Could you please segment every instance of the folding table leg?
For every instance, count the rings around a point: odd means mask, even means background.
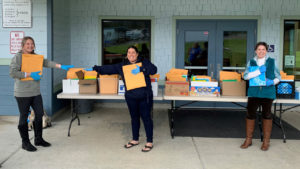
[[[169,119],[170,131],[172,139],[174,138],[174,115],[175,107],[173,99],[171,102],[171,108],[168,113],[169,113]]]
[[[279,106],[279,117],[276,116],[277,109],[276,107],[276,103],[274,107],[274,112],[273,123],[280,128],[281,128],[283,137],[283,142],[286,143],[286,136],[282,121],[282,115],[285,110],[283,110],[282,105],[282,103],[280,103]]]
[[[286,137],[284,128],[282,122],[282,114],[283,112],[282,107],[282,103],[280,103],[280,108],[279,117],[279,121],[280,127],[282,131],[283,137],[283,142],[286,143]]]
[[[74,102],[73,104],[74,100],[72,98],[71,100],[71,120],[69,125],[68,134],[69,138],[70,136],[70,132],[71,126],[73,121],[77,119],[78,121],[78,125],[80,125],[80,120],[78,115],[78,111],[74,112],[73,106]]]

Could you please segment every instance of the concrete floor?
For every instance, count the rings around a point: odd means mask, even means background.
[[[100,169],[255,169],[294,169],[300,167],[300,140],[287,140],[287,143],[283,143],[281,139],[271,140],[271,146],[269,151],[265,152],[260,150],[261,140],[254,139],[252,146],[245,150],[238,148],[244,139],[212,138],[190,137],[175,137],[173,140],[170,135],[167,110],[170,105],[160,104],[155,104],[154,111],[154,147],[152,151],[148,153],[140,152],[145,142],[145,135],[143,127],[140,132],[141,137],[139,145],[130,149],[126,149],[122,146],[131,139],[130,117],[127,108],[125,104],[106,103],[96,107],[92,113],[84,114],[80,114],[81,125],[78,127],[77,122],[73,123],[71,131],[71,137],[67,137],[67,133],[70,117],[69,112],[64,112],[59,116],[53,120],[53,126],[44,130],[44,138],[53,145],[49,148],[38,147],[38,152],[28,152],[21,149],[21,140],[17,130],[17,125],[18,117],[12,116],[0,116],[0,159],[1,169]],[[286,112],[283,118],[296,128],[300,129],[300,112]],[[29,136],[33,137],[33,132],[31,131]]]

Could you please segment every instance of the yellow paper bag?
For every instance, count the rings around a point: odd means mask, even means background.
[[[240,82],[242,77],[241,74],[240,74],[236,72],[224,71],[220,71],[220,76],[219,80],[221,81],[226,80],[238,80],[236,81]]]
[[[123,66],[122,69],[124,74],[125,82],[127,90],[130,90],[143,87],[147,87],[146,86],[145,78],[143,72],[141,72],[135,75],[130,72],[134,69],[136,69],[136,65],[140,66],[141,68],[142,64],[143,63],[136,63],[138,64],[134,64]]]
[[[85,71],[84,75],[84,79],[97,79],[97,74],[99,74],[95,71]]]
[[[21,71],[24,72],[33,72],[42,71],[38,74],[41,75],[42,75],[43,65],[44,56],[43,55],[29,54],[22,54],[22,58]],[[34,80],[30,77],[20,79],[23,81]]]
[[[188,74],[188,70],[184,69],[181,69],[171,68],[169,72],[168,73],[174,74],[187,75]]]

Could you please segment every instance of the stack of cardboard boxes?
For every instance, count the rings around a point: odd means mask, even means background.
[[[99,75],[97,80],[97,72],[95,71],[86,71],[82,68],[71,68],[67,73],[67,78],[63,80],[63,93],[70,93],[91,94],[95,94],[99,92],[101,94],[113,94],[124,95],[125,91],[125,87],[123,81],[124,80],[119,80],[119,76],[118,74],[110,75]],[[153,96],[157,96],[158,94],[158,88],[159,74],[157,74],[150,77],[151,79],[152,88],[153,92]]]
[[[94,94],[98,93],[97,78],[97,72],[95,71],[78,71],[76,73],[79,78],[79,93],[82,94]]]
[[[222,91],[222,96],[246,96],[246,82],[240,78],[242,78],[242,76],[240,73],[227,71],[220,71],[220,79]]]
[[[190,96],[219,96],[220,94],[220,87],[218,87],[218,82],[213,80],[212,82],[211,77],[207,76],[192,75],[191,78]]]
[[[189,94],[189,83],[187,75],[188,74],[188,70],[180,69],[176,69],[172,68],[166,75],[165,88],[165,95],[168,96],[188,96]]]
[[[98,84],[97,76],[97,72],[95,71],[86,71],[82,69],[84,68],[71,68],[67,73],[67,78],[63,80],[63,93],[70,93],[91,94],[95,94],[99,92],[101,94],[117,94],[118,82],[118,75],[99,75],[99,82]]]
[[[63,93],[79,93],[79,83],[78,85],[79,80],[78,75],[77,77],[76,72],[83,70],[83,68],[70,68],[67,73],[67,75],[66,79],[63,79]]]

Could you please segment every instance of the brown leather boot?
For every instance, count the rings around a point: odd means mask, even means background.
[[[241,144],[240,148],[245,149],[252,145],[252,139],[255,126],[255,119],[247,119],[246,117],[246,139],[242,145]]]
[[[263,143],[261,147],[261,150],[266,151],[268,150],[270,143],[270,139],[272,128],[272,119],[263,119],[263,135],[264,133]]]

